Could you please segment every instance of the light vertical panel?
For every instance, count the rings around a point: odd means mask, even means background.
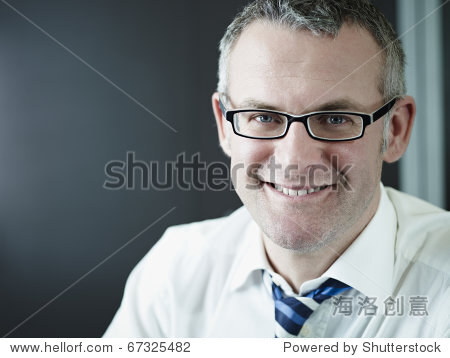
[[[440,0],[397,0],[398,32],[403,43],[407,58],[406,75],[408,93],[416,98],[417,110],[415,125],[408,150],[400,162],[400,189],[413,195],[420,197],[441,207],[445,206],[445,180],[443,102],[442,19],[442,10],[434,11],[442,4]]]
[[[445,151],[444,138],[445,128],[444,117],[443,48],[443,26],[442,21],[443,15],[442,10],[438,10],[424,22],[425,28],[425,66],[426,70],[425,86],[428,90],[425,94],[427,114],[425,119],[431,126],[427,126],[426,137],[426,144],[429,149],[426,151],[428,168],[427,200],[441,207],[445,207],[446,192],[445,177]],[[430,1],[421,1],[425,7],[425,13],[429,14],[441,5],[441,0],[436,0]]]

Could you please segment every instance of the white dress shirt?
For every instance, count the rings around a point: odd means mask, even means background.
[[[270,273],[288,295],[295,293],[282,277],[273,271],[266,257],[259,228],[245,208],[242,207],[227,217],[171,227],[135,268],[128,279],[122,303],[106,333],[105,337],[274,337],[274,303],[271,292]],[[328,278],[335,278],[354,288],[346,292],[344,297],[326,300],[312,313],[299,334],[305,337],[450,337],[450,214],[425,202],[390,188],[385,189],[381,183],[381,199],[375,215],[360,235],[336,261],[320,277],[303,283],[298,291],[302,295],[316,288]]]

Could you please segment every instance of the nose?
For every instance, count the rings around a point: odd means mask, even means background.
[[[290,166],[293,168],[292,174],[297,171],[301,174],[306,172],[310,167],[324,164],[324,156],[327,143],[313,139],[309,135],[303,123],[297,122],[292,123],[286,136],[278,140],[274,149],[276,160],[281,164],[284,169]]]

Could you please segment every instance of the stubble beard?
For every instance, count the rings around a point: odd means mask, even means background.
[[[376,189],[362,201],[357,198],[352,198],[351,194],[343,192],[345,189],[341,184],[338,189],[336,202],[339,203],[332,212],[324,213],[324,216],[317,215],[310,223],[299,223],[295,219],[307,216],[300,208],[293,214],[272,216],[270,205],[266,200],[262,206],[261,200],[256,200],[258,195],[263,196],[263,193],[257,193],[253,200],[245,196],[239,195],[255,221],[262,231],[264,235],[276,245],[299,254],[307,254],[315,252],[329,246],[332,253],[337,254],[330,246],[337,240],[345,240],[350,234],[354,240],[365,227],[366,223],[359,229],[353,232],[354,227],[361,218],[361,213],[365,213],[373,200]],[[330,217],[334,219],[330,223]],[[342,211],[347,211],[343,215]],[[359,188],[355,190],[363,190]],[[332,245],[335,247],[340,245]]]

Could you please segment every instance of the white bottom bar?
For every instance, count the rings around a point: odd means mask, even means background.
[[[450,357],[450,339],[411,339],[381,338],[373,339],[342,339],[227,339],[75,339],[48,339],[44,338],[20,339],[7,338],[0,340],[0,357],[49,357],[136,357],[151,356],[178,357],[184,356],[199,357],[268,357],[272,358],[281,356],[292,357],[364,357],[368,356],[397,357],[410,357],[412,353],[417,357]]]

